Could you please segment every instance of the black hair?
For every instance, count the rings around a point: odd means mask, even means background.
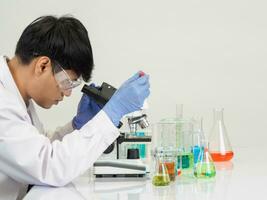
[[[43,16],[38,18],[26,27],[21,36],[18,42],[16,47],[15,54],[20,60],[24,64],[28,64],[37,56],[45,56],[49,57],[52,61],[52,63],[55,62],[59,63],[64,69],[69,69],[74,71],[78,76],[82,76],[83,80],[87,82],[91,78],[91,74],[94,66],[93,55],[91,46],[87,30],[79,20],[73,17],[69,16],[63,16],[58,18],[54,16]]]

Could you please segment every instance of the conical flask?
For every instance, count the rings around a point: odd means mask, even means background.
[[[156,152],[155,157],[156,160],[155,163],[154,175],[152,180],[152,184],[156,186],[166,186],[170,184],[170,178],[167,167],[163,159],[163,152]]]
[[[232,159],[233,155],[233,153],[231,145],[228,137],[226,128],[224,123],[223,114],[223,110],[225,109],[214,109],[214,120],[212,128],[210,133],[209,140],[210,153],[212,158],[214,162],[221,161],[227,161]]]
[[[208,144],[204,139],[202,142],[202,148],[200,148],[200,153],[199,153],[197,161],[194,167],[194,176],[197,178],[211,178],[215,176],[216,175],[216,171],[215,166],[209,152]]]

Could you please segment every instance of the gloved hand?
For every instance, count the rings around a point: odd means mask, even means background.
[[[109,117],[115,126],[119,126],[119,122],[123,116],[127,114],[135,111],[140,110],[143,105],[145,99],[149,96],[150,92],[149,76],[147,75],[141,74],[144,72],[138,72],[124,83],[123,84],[113,95],[109,101],[106,104],[103,109]]]
[[[76,116],[73,118],[72,123],[74,129],[79,129],[96,115],[102,108],[102,106],[97,104],[94,100],[87,95],[85,94],[84,93],[79,103]],[[95,85],[91,83],[90,87],[95,87]]]

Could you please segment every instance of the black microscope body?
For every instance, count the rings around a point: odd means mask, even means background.
[[[85,84],[82,89],[82,92],[93,98],[96,102],[98,104],[102,106],[103,107],[109,100],[116,91],[117,89],[107,83],[103,82],[101,86],[97,87],[89,86]],[[126,133],[120,133],[119,137],[116,140],[117,159],[119,159],[119,145],[124,142],[151,142],[151,138],[150,136],[140,137],[126,137]],[[148,124],[146,117],[148,117],[144,113],[143,115],[132,118],[128,118],[128,122],[130,126],[134,125],[139,124],[141,128],[145,128],[149,125]],[[103,152],[106,154],[111,153],[116,145],[113,143]],[[123,124],[120,122],[117,128],[121,128]]]

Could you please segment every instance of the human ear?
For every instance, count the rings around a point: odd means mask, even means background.
[[[38,76],[39,76],[45,73],[50,72],[51,72],[52,69],[51,62],[50,58],[46,56],[42,56],[38,58],[37,59],[34,65],[34,74]]]

